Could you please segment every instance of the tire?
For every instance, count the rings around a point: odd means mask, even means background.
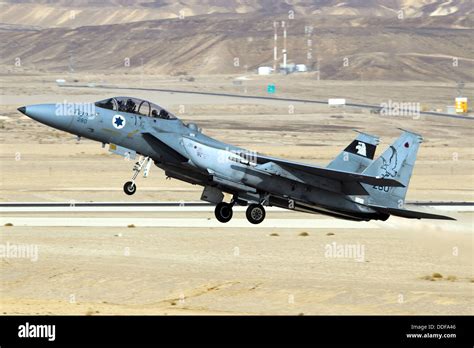
[[[226,223],[232,219],[233,214],[232,205],[224,202],[221,202],[216,205],[215,210],[215,215],[218,221],[222,223]]]
[[[130,181],[129,181],[125,183],[123,187],[124,193],[128,195],[133,195],[136,191],[136,184],[134,182]]]
[[[259,204],[253,204],[249,205],[246,211],[246,216],[248,221],[253,224],[258,224],[262,222],[265,218],[265,210],[263,206]]]

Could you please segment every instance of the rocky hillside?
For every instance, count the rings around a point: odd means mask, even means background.
[[[211,1],[203,2],[183,1],[175,3],[168,1],[141,2],[130,0],[101,2],[86,0],[73,2],[84,9],[101,4],[105,10],[114,5],[120,10],[131,11],[125,4],[129,3],[142,9],[149,8],[162,14],[174,6],[188,4],[198,14],[198,3],[216,3],[216,13],[190,16],[121,23],[72,27],[38,28],[33,21],[21,24],[3,24],[0,28],[0,71],[6,73],[25,71],[83,72],[87,71],[171,74],[235,74],[254,73],[258,66],[273,65],[273,22],[285,20],[288,26],[288,57],[290,62],[307,64],[314,72],[319,66],[321,79],[330,79],[467,81],[473,81],[474,67],[474,31],[470,26],[472,14],[460,11],[467,2],[456,1],[434,4],[427,1],[348,1],[339,6],[336,1]],[[394,9],[401,5],[415,12],[402,18]],[[34,6],[65,6],[65,1],[43,1]],[[227,8],[223,3],[228,3],[230,9],[246,13],[217,13]],[[288,19],[288,8],[296,10],[294,18]],[[311,56],[308,60],[308,39],[311,39]],[[332,12],[328,16],[318,12]],[[277,5],[274,13],[269,10]],[[305,3],[307,11],[302,14]],[[308,34],[309,27],[314,29]]]
[[[343,1],[335,0],[182,0],[31,0],[5,0],[0,3],[0,23],[7,24],[25,25],[37,27],[73,27],[115,24],[157,19],[188,17],[209,14],[235,13],[242,14],[254,13],[275,15],[280,14],[287,14],[291,11],[297,16],[307,15],[381,17],[393,17],[403,11],[403,16],[412,18],[423,17],[456,16],[460,22],[473,13],[473,5],[472,0],[350,0]]]

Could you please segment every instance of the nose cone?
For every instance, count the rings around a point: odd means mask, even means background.
[[[62,130],[68,130],[69,126],[72,121],[72,115],[64,112],[61,108],[57,108],[55,104],[39,104],[35,105],[29,105],[18,108],[18,110],[27,116],[37,121],[49,126]]]
[[[26,108],[24,105],[23,107],[19,107],[17,110],[22,113],[26,115]]]

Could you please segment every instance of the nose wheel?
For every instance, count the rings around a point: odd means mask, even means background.
[[[143,167],[145,167],[145,169],[143,175],[146,178],[150,169],[150,167],[152,162],[150,157],[144,157],[143,159],[142,155],[139,160],[135,164],[133,170],[134,174],[131,181],[126,182],[123,187],[124,193],[128,195],[133,195],[136,191],[137,187],[135,181],[140,172],[142,171]]]
[[[216,205],[215,210],[215,215],[218,221],[222,223],[226,223],[231,220],[233,215],[232,204],[224,202],[221,202]]]
[[[246,211],[246,216],[248,221],[253,224],[258,224],[262,222],[265,218],[265,211],[264,207],[260,204],[253,204],[249,205]]]
[[[134,182],[133,181],[129,181],[124,184],[123,189],[125,193],[125,194],[129,195],[133,195],[136,191],[136,186]]]

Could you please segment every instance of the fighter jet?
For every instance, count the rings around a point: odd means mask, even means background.
[[[183,122],[170,112],[158,105],[145,100],[129,97],[113,97],[93,103],[87,109],[81,104],[67,105],[63,103],[53,104],[30,105],[18,108],[20,112],[48,126],[109,145],[109,151],[134,159],[138,156],[132,179],[122,186],[126,195],[135,194],[137,187],[136,180],[141,170],[146,177],[153,163],[163,170],[168,177],[203,187],[201,200],[215,204],[215,216],[219,222],[225,223],[232,220],[234,205],[247,206],[246,217],[251,224],[258,224],[265,220],[265,207],[272,206],[309,213],[318,213],[352,221],[386,220],[392,215],[400,217],[455,220],[450,217],[404,209],[405,198],[422,137],[418,134],[403,129],[398,139],[374,160],[375,151],[379,141],[377,137],[362,132],[326,167],[271,157],[222,142],[205,135],[196,124]],[[225,192],[232,197],[229,202],[224,202]]]

